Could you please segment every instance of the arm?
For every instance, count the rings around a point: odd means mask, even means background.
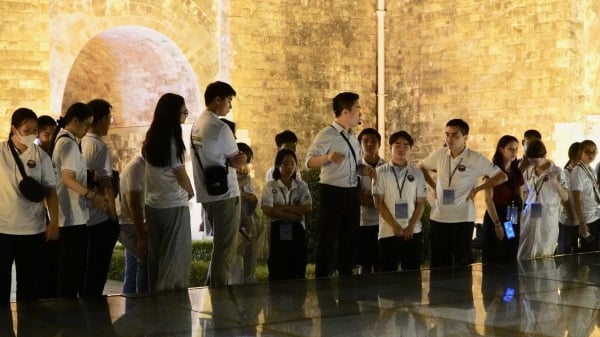
[[[476,194],[480,191],[492,188],[505,182],[508,180],[508,177],[504,172],[500,171],[497,174],[490,178],[485,180],[482,184],[478,186],[473,190],[471,195],[471,199],[473,199],[475,195]]]
[[[85,198],[93,201],[95,207],[99,209],[104,209],[106,206],[106,202],[103,196],[89,189],[76,180],[75,172],[68,170],[61,170],[61,177],[65,186],[76,193]]]
[[[50,219],[46,229],[46,241],[56,240],[59,238],[58,215],[58,199],[56,189],[55,187],[51,187],[46,194],[45,200]]]
[[[277,218],[295,221],[301,221],[303,217],[290,211],[285,208],[291,206],[269,206],[263,205],[262,208],[264,214],[271,218]]]
[[[430,187],[435,191],[436,189],[436,183],[433,179],[430,174],[430,170],[423,166],[423,164],[422,163],[419,167],[421,170],[424,176],[425,180]]]
[[[398,223],[385,204],[383,195],[374,195],[373,197],[375,206],[384,220],[387,225],[391,227],[393,231],[395,236],[401,236],[404,232],[401,227]]]
[[[426,199],[425,197],[418,197],[415,203],[415,209],[408,223],[408,227],[404,231],[404,239],[407,240],[412,238],[414,230],[414,228],[424,212]]]
[[[361,189],[360,198],[360,205],[363,206],[373,206],[375,205],[373,196],[372,195],[371,190],[365,189]]]
[[[111,177],[106,176],[99,179],[99,187],[102,195],[104,195],[107,201],[107,205],[108,207],[107,212],[111,220],[117,220],[117,215],[115,201],[116,196],[113,190]]]
[[[194,195],[194,191],[191,185],[190,179],[184,166],[182,166],[173,170],[174,173],[177,181],[180,186],[188,193],[188,200],[192,198]]]
[[[497,210],[493,201],[493,188],[485,189],[485,202],[488,214],[492,220],[495,227],[495,233],[498,240],[504,240],[504,232],[502,228],[502,221],[497,214]]]
[[[308,168],[319,168],[324,165],[332,162],[337,164],[341,163],[344,157],[344,155],[340,153],[336,152],[332,152],[321,156],[314,156],[310,157],[307,163]]]
[[[127,194],[127,205],[130,211],[130,214],[136,231],[137,241],[136,254],[138,257],[142,257],[146,256],[147,250],[147,230],[146,225],[144,221],[144,212],[143,208],[144,202],[144,196],[142,191],[128,191]]]
[[[555,175],[551,180],[552,183],[559,196],[562,201],[567,201],[568,199],[569,194],[567,189],[559,183]]]
[[[581,191],[572,191],[574,208],[574,219],[578,225],[578,234],[584,238],[588,232],[589,234],[589,229],[585,221],[585,218],[583,212],[583,206],[581,198]]]

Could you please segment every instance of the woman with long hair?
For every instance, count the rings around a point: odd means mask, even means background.
[[[145,213],[148,225],[149,244],[148,259],[148,285],[150,291],[160,291],[187,288],[191,265],[191,238],[189,200],[195,195],[184,165],[185,146],[183,141],[181,124],[185,122],[188,113],[183,96],[167,93],[160,98],[156,106],[153,119],[143,144],[142,153],[147,164],[145,172],[147,184],[147,189]]]
[[[11,115],[11,129],[8,140],[0,143],[0,200],[4,200],[0,205],[0,305],[10,302],[12,265],[14,261],[16,266],[17,294],[17,301],[39,299],[38,289],[43,286],[41,276],[42,261],[40,257],[43,253],[45,240],[58,240],[58,201],[56,191],[56,178],[50,157],[41,148],[34,144],[37,132],[37,116],[32,110],[25,108],[19,108]],[[21,193],[18,186],[23,178],[19,166],[23,167],[26,175],[41,184],[45,190],[45,199],[50,219],[46,221],[46,207],[42,199],[36,202],[28,199]]]
[[[59,204],[59,219],[60,233],[58,265],[57,292],[60,297],[73,297],[82,296],[87,264],[88,235],[87,224],[89,217],[88,205],[92,204],[99,209],[105,209],[106,201],[102,195],[98,194],[87,187],[87,166],[81,152],[80,142],[93,122],[93,113],[86,104],[79,102],[70,106],[63,117],[58,120],[52,139],[53,146],[50,151],[57,173],[57,189]]]
[[[307,241],[305,227],[305,215],[312,210],[312,200],[307,184],[296,178],[298,164],[295,152],[284,148],[279,151],[276,156],[273,174],[273,180],[267,182],[263,190],[261,205],[264,214],[271,218],[270,241],[270,252],[268,260],[269,281],[279,280],[305,278],[307,255]]]
[[[503,183],[485,191],[486,212],[484,218],[483,225],[482,250],[482,259],[484,263],[515,261],[518,248],[520,226],[518,222],[522,205],[521,188],[524,183],[523,175],[518,167],[517,155],[519,142],[515,136],[505,135],[499,139],[492,160],[508,177],[507,181]],[[513,233],[507,233],[507,227],[509,232],[512,224]],[[511,225],[503,226],[507,221],[511,221]]]

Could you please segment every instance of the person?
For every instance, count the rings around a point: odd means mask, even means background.
[[[125,248],[125,275],[122,289],[123,293],[142,293],[148,291],[148,281],[146,260],[147,256],[148,238],[148,227],[145,220],[144,211],[144,205],[146,192],[145,169],[146,164],[142,155],[137,155],[124,167],[120,178],[120,212],[119,216],[121,225],[119,239]]]
[[[585,140],[581,142],[581,155],[579,163],[572,169],[570,176],[570,189],[572,193],[573,201],[573,212],[575,223],[578,227],[578,234],[581,239],[581,247],[583,251],[597,251],[600,247],[600,219],[599,215],[600,201],[600,189],[595,173],[590,165],[594,160],[597,154],[597,145],[591,140]]]
[[[372,180],[370,176],[366,175],[360,175],[360,193],[361,215],[357,244],[357,263],[359,266],[359,274],[365,274],[378,272],[380,267],[379,258],[378,232],[379,230],[379,216],[372,194]],[[360,160],[360,164],[371,167],[374,169],[386,162],[378,154],[381,142],[381,136],[374,128],[365,128],[358,134],[358,140],[361,145],[363,156]]]
[[[492,162],[502,170],[509,178],[506,182],[485,190],[485,197],[486,211],[483,222],[482,245],[482,263],[494,263],[515,261],[518,248],[520,226],[519,225],[520,210],[522,209],[522,200],[521,189],[524,184],[522,172],[518,169],[517,153],[519,144],[516,137],[509,135],[504,135],[498,141]],[[504,225],[509,220],[508,231]]]
[[[58,250],[59,244],[58,240],[46,240],[43,245],[43,252],[40,256],[41,261],[39,293],[40,298],[56,298],[56,285],[58,262]],[[56,127],[56,120],[50,116],[46,115],[38,116],[37,123],[37,138],[34,143],[48,154],[52,145],[52,136]],[[49,217],[47,216],[47,222],[49,222]]]
[[[88,174],[92,174],[93,186],[91,187],[95,193],[104,196],[107,201],[107,207],[99,209],[94,207],[89,207],[88,234],[87,266],[84,287],[84,296],[101,296],[106,282],[112,255],[120,230],[117,217],[115,201],[117,192],[113,188],[112,181],[113,177],[112,156],[110,150],[102,138],[107,135],[113,119],[111,112],[112,106],[105,100],[99,98],[86,103],[93,113],[93,122],[85,136],[81,139],[82,153],[88,170]]]
[[[321,199],[319,233],[317,247],[315,273],[315,277],[326,277],[331,275],[336,269],[332,264],[337,246],[337,269],[339,275],[348,275],[352,274],[355,262],[356,237],[360,221],[360,198],[358,177],[359,173],[359,159],[363,157],[360,146],[352,128],[359,124],[361,107],[358,94],[351,92],[342,92],[335,96],[332,103],[335,118],[332,124],[320,131],[308,149],[305,164],[307,168],[320,168],[320,193]],[[374,176],[374,171],[371,167],[370,174]]]
[[[289,130],[285,130],[275,135],[275,140],[276,146],[278,151],[284,148],[288,148],[295,152],[296,152],[296,148],[298,140],[297,136],[293,131]],[[274,170],[274,165],[267,170],[265,177],[265,182],[273,179],[272,174]],[[296,177],[299,178],[301,177]]]
[[[560,204],[568,199],[568,193],[566,177],[563,171],[546,157],[546,147],[541,141],[537,140],[529,143],[526,154],[531,166],[523,173],[527,189],[527,195],[521,219],[520,239],[517,258],[521,260],[554,255],[558,237],[558,228]]]
[[[427,191],[425,178],[421,170],[410,162],[414,141],[411,135],[405,131],[397,131],[391,135],[388,142],[391,148],[391,160],[377,168],[377,178],[373,183],[373,198],[379,214],[378,221],[378,234],[381,268],[381,272],[388,272],[397,271],[400,264],[402,270],[419,269],[421,265],[422,247],[422,230],[421,217],[425,208]]]
[[[52,145],[51,140],[52,136],[57,125],[55,119],[47,115],[43,115],[38,117],[38,131],[37,135],[36,144],[41,148],[48,154]]]
[[[192,160],[194,176],[194,182],[197,193],[196,201],[202,204],[209,222],[213,225],[213,250],[206,284],[213,286],[223,286],[229,283],[230,268],[237,248],[238,233],[241,210],[240,193],[235,170],[246,162],[246,155],[240,151],[239,152],[232,130],[218,118],[227,115],[232,106],[231,102],[236,93],[231,85],[218,81],[208,85],[204,94],[206,109],[193,124],[191,134],[191,144],[193,153]],[[211,167],[225,167],[227,186],[225,193],[217,194],[212,190],[210,195],[205,178],[205,169]]]
[[[93,121],[93,113],[86,103],[77,102],[71,105],[63,116],[58,121],[52,139],[53,146],[50,150],[57,174],[57,191],[59,203],[59,233],[60,237],[58,259],[57,294],[61,297],[75,297],[84,295],[83,289],[87,262],[88,238],[87,222],[89,218],[88,203],[98,209],[104,209],[107,204],[106,198],[87,187],[87,176],[86,163],[81,153],[81,148],[79,143],[91,126]]]
[[[0,196],[3,201],[0,205],[0,306],[9,303],[11,295],[12,267],[14,261],[16,268],[16,301],[36,300],[41,296],[38,291],[41,286],[40,270],[43,266],[41,258],[44,250],[44,241],[58,240],[58,200],[56,192],[56,178],[50,157],[34,143],[37,131],[37,115],[29,108],[18,108],[11,114],[11,128],[8,139],[0,144]],[[49,216],[48,223],[46,219],[46,207],[43,202],[33,202],[26,198],[20,191],[18,186],[23,178],[18,164],[24,168],[26,175],[41,184],[45,190],[45,199]]]
[[[307,185],[302,181],[297,179],[297,157],[293,150],[285,148],[279,151],[276,156],[273,174],[274,179],[267,182],[263,190],[261,201],[261,207],[265,215],[271,218],[270,241],[270,252],[268,260],[269,281],[305,278],[307,258],[307,241],[305,227],[305,215],[312,210],[312,199]]]
[[[149,249],[148,254],[148,290],[154,292],[187,288],[191,269],[191,237],[189,201],[194,195],[194,191],[184,165],[185,146],[183,141],[181,124],[185,122],[188,112],[184,98],[178,94],[166,93],[159,98],[155,109],[153,119],[147,133],[141,150],[146,163],[145,178],[148,182],[145,204],[145,214],[148,224]]]
[[[559,219],[559,230],[557,252],[559,254],[571,254],[579,251],[578,227],[574,217],[573,206],[573,198],[571,176],[572,171],[579,163],[581,159],[581,142],[573,142],[568,149],[568,155],[569,159],[563,168],[566,176],[569,193],[568,200],[562,202],[561,212]]]
[[[463,266],[471,263],[471,246],[475,217],[474,197],[479,191],[491,188],[502,183],[507,180],[506,174],[481,154],[467,147],[466,143],[469,133],[469,126],[463,119],[452,119],[446,123],[445,131],[447,148],[442,148],[435,151],[422,161],[420,167],[428,184],[436,190],[436,198],[430,215],[431,223],[430,239],[431,249],[431,267]],[[433,181],[429,173],[431,171],[437,172],[437,180]],[[477,186],[480,177],[489,177],[484,183]]]
[[[521,142],[523,147],[524,155],[519,161],[519,169],[523,172],[528,168],[530,164],[527,159],[526,152],[529,144],[534,141],[538,140],[541,141],[542,137],[541,133],[537,130],[533,129],[529,129],[524,132],[523,138]]]
[[[257,261],[257,249],[256,245],[257,239],[260,234],[255,219],[255,211],[258,201],[254,191],[254,186],[250,174],[250,170],[249,166],[253,158],[253,150],[245,143],[237,143],[239,151],[245,154],[247,159],[245,164],[236,169],[237,178],[240,191],[240,196],[242,204],[241,209],[239,231],[242,235],[243,239],[238,240],[238,248],[232,264],[231,283],[236,284],[252,283],[256,282],[256,278],[255,274]]]

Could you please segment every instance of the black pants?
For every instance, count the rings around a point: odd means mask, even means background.
[[[589,241],[584,239],[580,239],[581,250],[585,252],[589,252],[598,251],[600,248],[600,219],[593,222],[587,224],[589,231],[590,235],[593,236],[593,240]]]
[[[342,188],[324,184],[320,184],[320,194],[321,200],[319,236],[316,259],[315,274],[316,277],[328,277],[335,269],[336,262],[339,275],[350,275],[355,264],[356,237],[360,221],[360,200],[358,187],[352,188]],[[337,261],[334,260],[337,247]]]
[[[88,227],[88,241],[87,258],[85,279],[83,292],[83,296],[89,297],[92,296],[102,296],[103,292],[105,286],[110,265],[113,251],[120,232],[120,228],[118,222],[109,219],[101,223]]]
[[[381,261],[381,272],[389,272],[398,271],[399,263],[402,271],[420,269],[422,252],[422,237],[421,233],[415,233],[411,239],[407,240],[397,236],[379,239],[379,245]]]
[[[57,293],[59,297],[76,297],[82,293],[86,268],[88,241],[88,230],[86,224],[70,226],[60,228],[60,234],[58,260]]]
[[[271,222],[270,239],[270,252],[268,260],[269,280],[272,281],[278,280],[297,279],[305,278],[307,258],[307,243],[305,231],[301,223],[297,222],[292,222],[281,220]],[[292,226],[292,240],[281,240],[280,233],[280,227],[286,222]]]
[[[0,234],[0,305],[10,302],[12,274],[12,266],[14,261],[16,268],[16,274],[17,290],[16,297],[17,301],[30,300],[34,300],[39,297],[38,290],[40,283],[40,274],[39,274],[41,263],[42,248],[44,241],[44,233],[32,235],[16,235]]]
[[[357,247],[356,259],[358,264],[361,268],[362,273],[380,272],[379,246],[378,239],[379,226],[375,225],[373,226],[360,226],[358,230]]]
[[[465,266],[471,263],[472,251],[471,253],[473,231],[474,227],[474,222],[447,223],[443,223],[431,220],[430,240],[431,248],[431,260],[430,267],[434,268],[438,267],[461,266]]]
[[[57,283],[58,265],[58,261],[60,242],[58,241],[47,241],[43,243],[41,259],[40,279],[41,281],[39,292],[40,298],[57,298]]]
[[[520,224],[513,224],[515,236],[513,239],[507,239],[506,237],[502,240],[498,240],[495,230],[495,225],[492,220],[487,211],[485,212],[484,218],[482,236],[482,263],[496,263],[516,261],[519,243],[520,233]],[[506,211],[501,211],[501,207],[497,207],[498,215],[500,219],[506,219]]]

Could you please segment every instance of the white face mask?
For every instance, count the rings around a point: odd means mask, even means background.
[[[24,136],[17,133],[17,137],[19,142],[24,145],[26,146],[30,146],[35,143],[34,142],[36,138],[36,134],[32,134]]]

